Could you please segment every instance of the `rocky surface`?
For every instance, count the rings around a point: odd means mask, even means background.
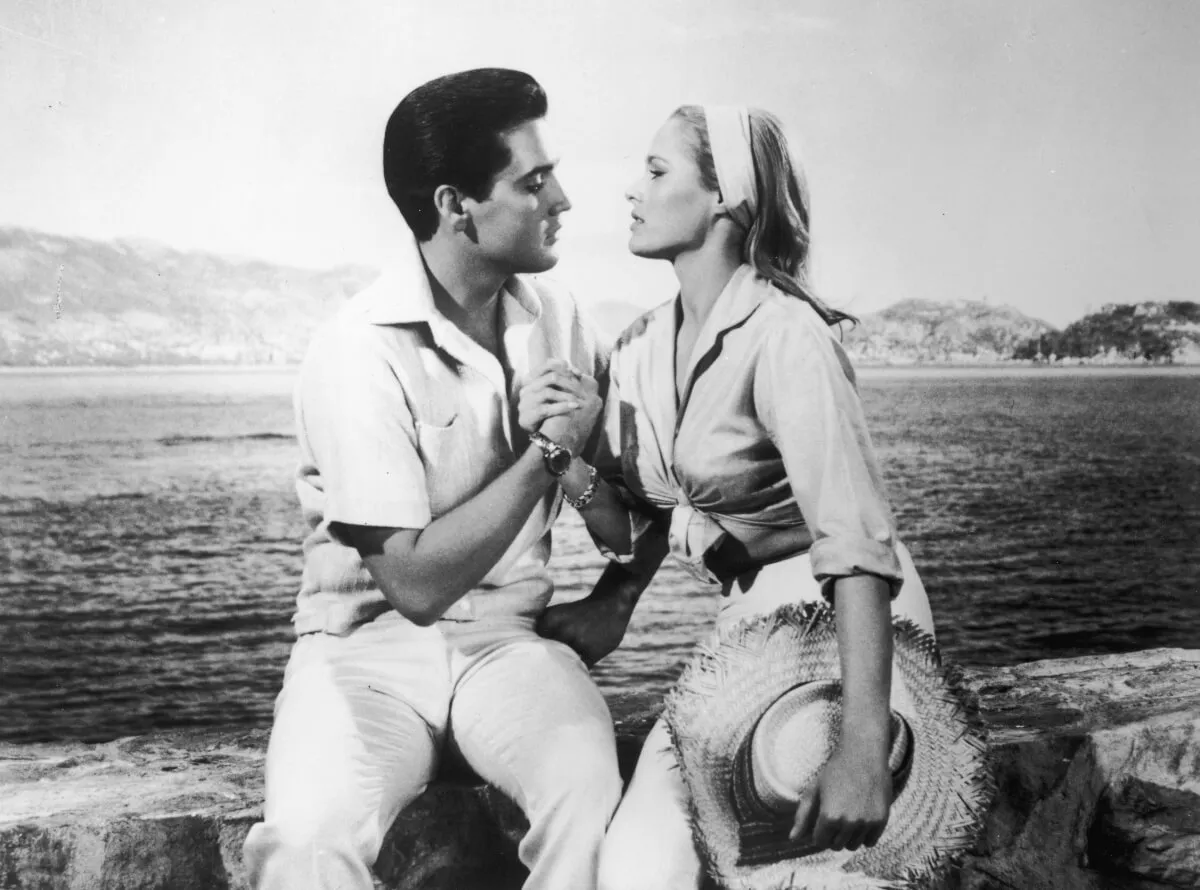
[[[1102,890],[1200,887],[1200,650],[1161,650],[1114,656],[1044,661],[972,674],[988,726],[998,790],[981,848],[964,869],[963,890]]]
[[[983,839],[954,882],[964,890],[1141,890],[1200,887],[1200,650],[1153,650],[1125,655],[1039,662],[967,673],[990,731],[998,792]],[[246,887],[239,851],[245,833],[258,817],[265,732],[171,732],[99,744],[0,745],[0,888],[193,890]],[[392,827],[377,865],[381,888],[518,888],[523,873],[514,853],[525,824],[514,804],[453,769]],[[622,744],[623,767],[628,775],[639,740],[653,718],[657,703],[641,695],[612,700]]]

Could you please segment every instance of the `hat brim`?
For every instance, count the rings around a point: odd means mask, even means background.
[[[894,621],[893,687],[902,686],[906,694],[893,697],[893,708],[901,713],[913,734],[912,759],[904,786],[892,804],[887,827],[876,845],[854,851],[823,851],[760,864],[740,863],[740,829],[731,791],[738,750],[760,715],[782,694],[801,683],[840,679],[840,664],[833,611],[823,604],[803,603],[741,622],[702,647],[666,701],[665,718],[688,791],[695,838],[712,876],[728,890],[764,890],[795,885],[821,890],[862,888],[899,888],[932,882],[947,873],[975,841],[993,791],[984,738],[957,673],[942,666],[934,639],[908,621]]]

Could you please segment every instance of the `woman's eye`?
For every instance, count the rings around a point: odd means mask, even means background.
[[[538,193],[545,187],[545,180],[539,177],[538,179],[532,180],[527,184],[528,191],[532,193]]]
[[[662,175],[662,171],[656,170],[651,167],[648,171],[648,175],[653,179],[657,178]]]

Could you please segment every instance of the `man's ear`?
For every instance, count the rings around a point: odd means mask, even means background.
[[[463,206],[462,195],[457,188],[447,185],[441,185],[435,191],[433,197],[434,204],[441,219],[445,221],[454,232],[465,232],[470,226],[470,215]]]

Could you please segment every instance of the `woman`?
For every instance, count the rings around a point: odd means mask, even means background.
[[[835,607],[844,692],[841,740],[813,790],[799,804],[792,834],[822,848],[853,849],[877,840],[887,820],[891,789],[887,766],[892,614],[904,615],[932,633],[932,622],[924,590],[895,535],[847,357],[830,329],[848,317],[821,304],[809,284],[809,204],[805,183],[776,117],[756,109],[684,106],[675,112],[653,138],[643,175],[628,193],[633,219],[629,248],[637,256],[671,261],[680,285],[679,298],[645,315],[622,337],[613,354],[605,427],[611,460],[596,460],[611,489],[577,460],[561,482],[568,499],[577,504],[596,541],[620,561],[649,548],[656,528],[665,529],[671,554],[699,578],[721,582],[725,596],[717,627],[794,600],[827,598]],[[686,796],[662,721],[648,736],[634,777],[609,831],[599,873],[604,890],[699,887],[703,872],[688,823]],[[561,371],[541,377],[522,393],[522,424],[534,429],[541,418],[568,409],[575,396],[561,384]],[[640,508],[624,512],[615,491]],[[569,642],[573,632],[567,621],[556,629]]]

